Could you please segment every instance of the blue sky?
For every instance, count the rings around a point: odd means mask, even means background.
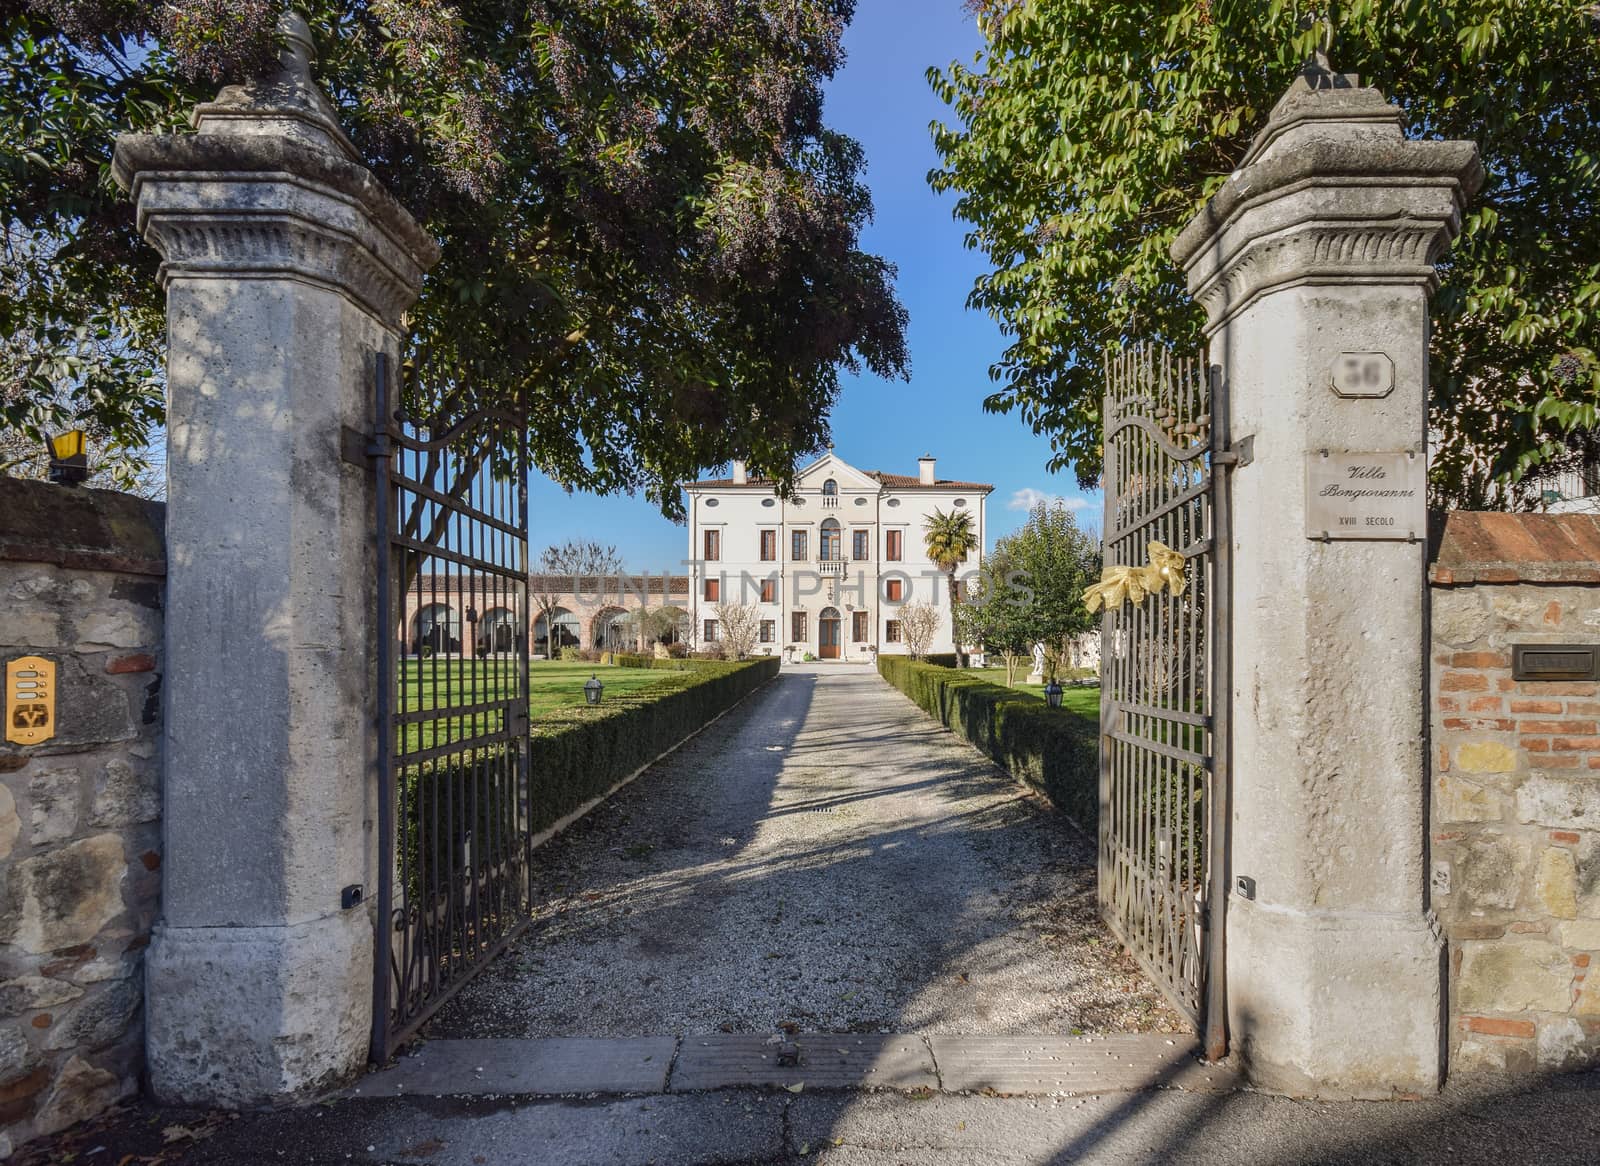
[[[935,196],[924,179],[937,160],[927,126],[947,113],[926,83],[925,69],[957,59],[969,60],[981,42],[975,25],[958,0],[862,0],[845,39],[848,62],[827,88],[828,123],[863,143],[877,219],[864,235],[864,246],[899,266],[898,291],[910,314],[911,381],[890,383],[873,376],[847,377],[831,419],[837,455],[860,468],[915,474],[917,455],[929,451],[937,457],[939,476],[994,483],[988,509],[990,539],[1020,526],[1026,511],[1011,506],[1033,496],[1081,497],[1071,473],[1048,475],[1049,441],[1033,435],[1016,416],[988,416],[981,407],[990,386],[986,370],[1003,349],[1003,337],[988,317],[964,308],[965,295],[984,268],[983,257],[962,246],[963,226],[951,217],[953,195]],[[536,474],[530,494],[535,549],[576,537],[616,544],[630,570],[675,569],[688,550],[686,528],[668,522],[643,498],[571,495]],[[1082,517],[1098,527],[1100,500],[1092,497]]]

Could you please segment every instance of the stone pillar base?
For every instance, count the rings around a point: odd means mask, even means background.
[[[147,957],[147,1036],[152,1092],[159,1101],[192,1106],[251,1107],[312,1095],[351,1078],[362,1070],[369,1050],[373,945],[371,920],[366,910],[354,910],[296,925],[251,927],[172,927],[158,924]]]
[[[1441,1019],[1445,965],[1443,939],[1431,915],[1397,916],[1366,912],[1301,912],[1234,898],[1229,907],[1229,1020],[1233,1048],[1253,1085],[1268,1092],[1329,1099],[1393,1099],[1397,1094],[1434,1093],[1442,1084],[1443,1062]]]

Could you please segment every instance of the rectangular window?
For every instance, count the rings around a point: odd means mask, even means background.
[[[853,535],[853,558],[857,561],[863,561],[868,559],[870,554],[869,547],[870,534],[867,530],[854,530]]]
[[[718,621],[710,619],[704,621],[703,628],[703,638],[706,643],[715,643],[718,638]]]
[[[885,535],[886,541],[885,558],[890,561],[901,561],[903,557],[903,531],[897,530],[888,530]]]
[[[791,559],[798,562],[806,561],[808,557],[808,532],[804,530],[796,530],[791,533]]]
[[[760,602],[767,604],[775,603],[775,580],[769,578],[761,580],[760,587]]]
[[[776,561],[776,549],[777,531],[763,528],[760,532],[760,561]]]
[[[807,638],[807,612],[794,612],[792,615],[791,642],[805,642]]]
[[[885,583],[885,598],[890,601],[897,602],[902,601],[904,597],[904,579],[888,579]]]
[[[889,643],[897,643],[901,642],[901,628],[900,621],[896,620],[891,620],[886,622],[885,627],[885,641]]]
[[[720,530],[708,529],[704,531],[704,560],[709,561],[718,561],[720,557]]]
[[[759,642],[764,643],[773,643],[775,636],[775,620],[762,620],[760,623]]]
[[[713,578],[707,578],[704,584],[704,597],[707,602],[716,602],[720,600],[720,580]]]
[[[864,611],[857,611],[852,614],[852,641],[856,643],[864,643],[868,640],[869,632],[869,613]]]

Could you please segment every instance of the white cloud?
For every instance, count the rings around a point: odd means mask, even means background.
[[[1041,503],[1064,506],[1069,511],[1080,511],[1090,508],[1091,502],[1083,497],[1054,495],[1031,487],[1025,487],[1014,491],[1007,503],[1007,509],[1018,511],[1030,511]]]

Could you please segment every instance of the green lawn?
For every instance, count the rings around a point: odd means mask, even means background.
[[[407,660],[401,663],[402,707],[406,711],[474,704],[490,700],[509,687],[515,675],[515,661],[500,658],[466,659],[444,657],[422,660]],[[529,665],[529,714],[534,721],[558,709],[585,704],[584,686],[592,675],[603,684],[603,699],[634,693],[652,686],[673,674],[669,671],[609,666],[580,662],[532,661]],[[469,725],[466,716],[426,721],[411,727],[407,749],[442,744],[483,730],[485,724]]]
[[[1062,708],[1089,719],[1099,719],[1100,690],[1098,685],[1088,686],[1067,686],[1063,692]],[[1002,666],[971,670],[990,682],[1004,687],[1006,683],[1006,669]],[[1030,685],[1022,682],[1027,673],[1025,665],[1017,670],[1017,683],[1013,685],[1014,691],[1025,692],[1043,699],[1043,685]]]

